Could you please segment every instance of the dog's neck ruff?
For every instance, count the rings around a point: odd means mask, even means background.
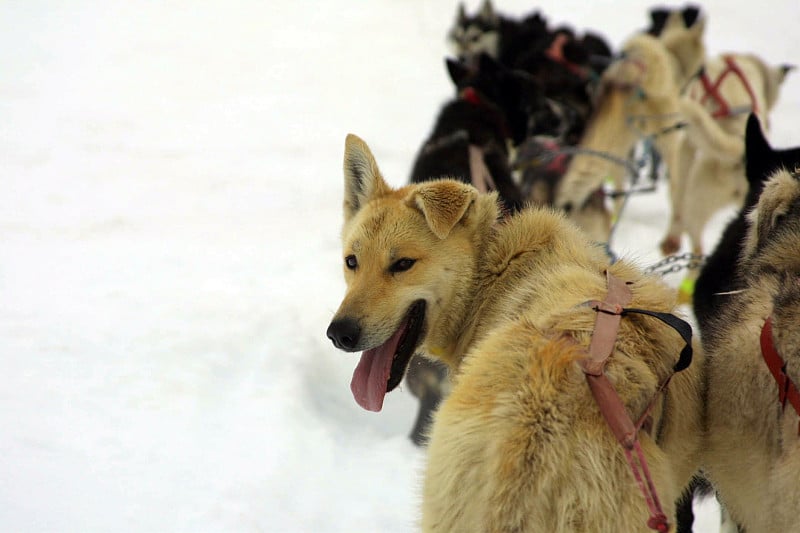
[[[713,100],[718,109],[711,116],[717,119],[726,118],[745,112],[749,112],[758,113],[757,99],[753,90],[749,82],[732,56],[726,55],[722,57],[727,67],[719,74],[716,80],[712,83],[704,70],[700,74],[699,78],[704,90],[704,94],[699,102],[704,103],[709,99]],[[738,78],[748,94],[752,105],[746,109],[732,109],[719,90],[722,83],[729,74],[733,74]]]
[[[778,389],[778,398],[782,408],[785,409],[787,401],[791,404],[797,414],[800,415],[800,392],[790,378],[786,373],[786,365],[774,346],[772,328],[772,322],[771,317],[768,317],[762,328],[760,336],[760,341],[762,356],[767,366],[776,382]],[[800,422],[797,429],[800,436]]]
[[[632,301],[632,292],[625,282],[606,272],[608,291],[605,301],[594,300],[585,303],[598,312],[588,351],[589,358],[579,361],[596,402],[611,431],[623,448],[627,462],[647,503],[650,514],[647,525],[650,529],[666,533],[669,529],[668,520],[664,512],[638,439],[638,433],[650,418],[650,412],[659,394],[666,389],[672,374],[661,384],[645,410],[636,423],[633,422],[617,392],[605,373],[605,365],[613,350],[622,316],[629,313],[643,313],[658,318],[678,331],[686,343],[679,360],[674,368],[675,372],[685,369],[691,363],[691,327],[673,315],[623,307]]]

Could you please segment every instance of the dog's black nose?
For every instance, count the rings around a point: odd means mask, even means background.
[[[349,318],[343,318],[332,322],[327,330],[327,336],[337,348],[347,351],[354,351],[358,343],[361,331],[357,321]]]

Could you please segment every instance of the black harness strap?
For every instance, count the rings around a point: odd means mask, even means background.
[[[692,339],[692,328],[687,322],[670,313],[660,312],[634,308],[625,308],[621,311],[623,316],[630,313],[647,315],[657,318],[680,334],[685,343],[685,345],[680,354],[679,359],[673,368],[674,372],[679,372],[685,369],[691,364],[693,355],[693,349],[691,345]]]

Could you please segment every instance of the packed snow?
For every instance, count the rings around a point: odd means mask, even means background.
[[[407,390],[390,393],[382,413],[366,413],[355,404],[348,386],[358,356],[336,351],[324,333],[344,291],[339,244],[344,136],[352,131],[369,142],[389,183],[401,185],[441,103],[453,93],[442,60],[449,53],[444,39],[456,11],[457,2],[375,0],[370,2],[255,1],[87,2],[11,1],[0,3],[0,360],[0,530],[24,532],[221,531],[310,532],[408,532],[416,530],[424,454],[407,439],[417,405]],[[797,62],[800,3],[715,0],[706,4],[708,51],[753,51],[775,64]],[[648,2],[547,0],[537,3],[494,0],[500,12],[519,16],[539,7],[552,23],[600,31],[614,46],[647,24]],[[660,259],[655,247],[667,223],[666,193],[662,185],[657,193],[633,198],[623,217],[614,247],[646,265]],[[777,146],[800,145],[800,72],[787,80],[772,119],[772,140]],[[698,531],[716,531],[717,517],[713,500],[702,503]],[[730,211],[716,216],[707,236],[710,247]]]

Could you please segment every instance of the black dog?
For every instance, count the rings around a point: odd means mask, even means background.
[[[447,64],[449,74],[457,89],[457,96],[443,106],[428,137],[417,154],[410,176],[411,183],[446,177],[451,177],[474,185],[480,190],[497,190],[507,209],[515,211],[523,207],[524,201],[521,191],[513,180],[509,163],[508,143],[516,145],[522,142],[527,134],[530,117],[549,109],[540,86],[529,75],[505,67],[484,54],[475,65],[448,59]]]

